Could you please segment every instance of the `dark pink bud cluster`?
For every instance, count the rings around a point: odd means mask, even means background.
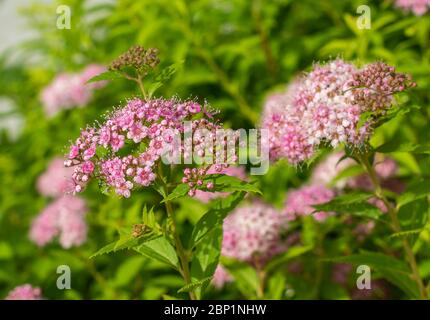
[[[188,194],[193,197],[196,193],[196,189],[203,189],[204,187],[208,190],[209,190],[213,189],[214,185],[212,181],[206,182],[204,182],[204,179],[207,174],[208,168],[187,168],[185,169],[184,170],[184,176],[182,179],[182,183],[188,184],[190,188]],[[219,173],[222,169],[220,168]]]
[[[349,84],[354,87],[353,91],[354,103],[358,104],[363,110],[374,111],[385,111],[392,103],[394,93],[401,92],[416,85],[412,80],[410,75],[408,75],[401,73],[396,73],[395,68],[384,63],[380,62],[376,62],[367,66],[361,70],[353,74],[353,79]]]

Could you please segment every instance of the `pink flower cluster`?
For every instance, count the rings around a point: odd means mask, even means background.
[[[52,241],[54,237],[58,236],[61,246],[66,249],[71,247],[80,245],[86,241],[87,231],[87,226],[85,221],[86,207],[85,202],[81,199],[70,195],[66,195],[57,199],[46,207],[36,218],[31,225],[30,234],[30,239],[39,246],[43,246]]]
[[[285,208],[282,213],[287,217],[288,220],[294,220],[298,217],[312,214],[314,218],[318,221],[324,221],[328,216],[333,214],[333,212],[325,212],[323,211],[315,212],[313,205],[321,204],[327,202],[331,200],[335,197],[335,192],[332,190],[322,185],[307,185],[297,189],[289,192],[285,204]]]
[[[105,71],[105,67],[95,64],[90,64],[85,69],[78,73],[61,73],[42,91],[41,98],[45,112],[50,118],[63,109],[70,109],[79,106],[81,107],[86,105],[92,97],[93,91],[106,85],[106,81],[101,81],[87,84],[87,81],[93,77]]]
[[[112,113],[104,123],[98,128],[89,128],[82,131],[80,136],[71,147],[65,166],[75,166],[73,177],[75,185],[75,192],[81,192],[87,183],[96,176],[109,188],[113,189],[118,195],[129,197],[133,189],[140,186],[150,186],[157,177],[155,170],[161,158],[176,159],[178,155],[186,159],[194,154],[205,158],[210,139],[212,144],[216,136],[215,131],[221,126],[212,121],[213,115],[206,110],[199,104],[191,100],[182,102],[175,100],[156,99],[145,101],[139,99],[129,100],[126,106]],[[202,178],[210,167],[185,169],[183,182],[190,184],[191,192],[198,187],[205,187],[210,190],[213,186],[209,184],[203,186]],[[209,132],[209,137],[198,136],[199,131]],[[177,136],[185,138],[178,142]],[[217,166],[219,173],[223,166]],[[127,145],[126,156],[123,150]]]
[[[262,121],[262,127],[270,130],[270,154],[272,159],[287,158],[290,163],[297,164],[310,158],[321,143],[329,143],[333,148],[340,144],[361,145],[369,136],[372,129],[371,119],[361,126],[359,124],[360,116],[366,112],[373,112],[375,116],[383,114],[392,106],[393,94],[404,90],[415,85],[409,76],[400,73],[396,73],[394,68],[381,62],[372,63],[360,69],[340,59],[338,59],[324,65],[315,65],[312,71],[301,79],[295,81],[284,96],[275,96],[266,103]]]
[[[73,169],[64,167],[64,161],[62,157],[57,157],[52,160],[47,169],[37,180],[37,189],[39,193],[45,196],[52,197],[58,197],[67,193],[73,192],[74,188],[74,184],[72,178]]]
[[[236,177],[242,180],[246,180],[247,178],[246,172],[244,166],[232,166],[224,167],[220,170],[216,170],[215,166],[211,166],[206,172],[206,174],[215,174],[217,173],[226,175]],[[194,197],[202,202],[207,203],[211,200],[217,198],[221,197],[225,197],[230,194],[226,192],[211,192],[200,190],[195,190]]]
[[[41,300],[42,298],[42,293],[40,288],[31,286],[30,284],[23,284],[25,285],[18,286],[9,292],[5,300]]]
[[[411,11],[417,16],[425,15],[430,8],[430,0],[396,0],[396,6],[406,11]]]
[[[256,266],[260,266],[275,255],[285,251],[287,247],[286,241],[283,240],[283,234],[286,229],[286,219],[278,212],[273,208],[268,205],[258,202],[251,205],[237,208],[224,220],[223,227],[222,255],[235,258],[239,260],[248,262]]]

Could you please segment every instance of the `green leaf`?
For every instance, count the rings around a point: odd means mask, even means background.
[[[317,210],[315,211],[332,211],[342,213],[348,213],[356,216],[365,217],[373,219],[377,219],[383,214],[379,209],[367,202],[367,200],[373,195],[364,193],[353,193],[351,194],[343,195],[338,197],[326,203],[321,204],[312,206]]]
[[[361,165],[355,165],[347,167],[343,170],[332,180],[330,184],[332,185],[336,185],[337,182],[343,180],[347,178],[353,177],[361,174],[365,171],[364,170]]]
[[[313,246],[309,245],[310,246],[295,246],[288,248],[286,252],[274,258],[267,264],[265,268],[266,272],[270,272],[277,268],[281,266],[284,266],[286,262],[292,259],[304,254],[309,251],[312,250]]]
[[[178,293],[189,292],[193,290],[195,290],[201,287],[206,285],[211,281],[213,277],[211,276],[198,281],[195,281],[185,286],[184,286],[177,291]]]
[[[428,180],[425,180],[415,183],[408,187],[406,191],[400,195],[397,201],[397,206],[400,207],[405,205],[408,203],[421,198],[426,197],[429,193],[430,195],[430,181]]]
[[[90,78],[87,82],[87,83],[98,82],[96,81],[113,80],[122,78],[122,76],[119,72],[113,71],[107,71]]]
[[[245,195],[245,192],[236,192],[225,198],[216,199],[213,203],[212,207],[207,213],[202,216],[195,226],[192,232],[190,243],[190,248],[192,248],[208,234],[212,230],[222,225],[223,219],[238,205]]]
[[[101,255],[115,252],[126,249],[131,249],[138,246],[147,241],[150,241],[157,238],[161,236],[161,235],[151,230],[138,237],[134,237],[129,233],[125,231],[120,231],[120,239],[105,246],[98,250],[97,252],[90,256],[90,259]]]
[[[430,145],[422,145],[411,143],[400,143],[396,140],[393,140],[383,144],[375,149],[376,152],[383,153],[402,152],[406,152],[419,154],[423,154],[430,153]]]
[[[427,199],[422,198],[408,203],[400,207],[397,214],[402,230],[406,232],[424,228],[427,223],[429,215],[429,207]],[[419,233],[409,233],[412,243],[414,243],[418,239]]]
[[[219,174],[212,174],[205,177],[204,181],[213,181],[215,185],[211,192],[215,191],[224,192],[231,192],[238,191],[251,192],[261,194],[261,192],[255,183],[244,181],[236,177],[227,175]]]
[[[167,201],[171,201],[178,198],[186,196],[188,192],[190,189],[188,185],[186,184],[179,184],[170,194],[161,201],[161,203],[163,203]]]
[[[182,62],[175,63],[163,69],[156,77],[154,81],[149,84],[148,89],[148,93],[150,97],[154,94],[156,90],[163,86],[165,82],[169,80],[182,66],[184,61],[180,61]]]
[[[132,256],[123,262],[117,270],[114,279],[113,279],[115,286],[126,286],[138,275],[145,260],[142,256]]]
[[[91,259],[98,256],[110,253],[115,252],[115,248],[116,242],[113,242],[103,247],[89,257]]]
[[[268,280],[268,285],[267,283],[268,291],[268,296],[267,298],[275,300],[279,300],[283,297],[285,290],[286,284],[286,280],[285,275],[280,272],[278,272],[271,276]]]
[[[199,282],[211,277],[212,277],[218,264],[221,251],[222,243],[222,227],[217,227],[205,236],[205,241],[201,241],[195,248],[193,256],[191,263],[191,275],[193,282],[195,281]],[[208,283],[204,283],[200,286],[199,286],[195,292],[198,298],[201,298],[206,287]]]
[[[139,253],[150,258],[157,260],[166,264],[179,271],[179,262],[178,257],[174,248],[170,243],[165,237],[159,237],[159,238],[146,242],[139,246],[134,248],[133,249]]]
[[[228,271],[233,277],[235,281],[235,284],[242,294],[249,298],[255,297],[257,292],[259,288],[259,279],[255,268],[244,262],[240,262],[236,260],[230,259],[226,257],[222,257],[222,265],[226,267]]]
[[[378,271],[380,275],[401,289],[412,298],[419,298],[419,292],[417,284],[412,280],[410,271],[406,263],[390,256],[379,253],[375,253],[366,251],[363,251],[359,254],[328,259],[325,259],[329,261],[349,263],[357,265],[366,265]]]
[[[403,231],[394,233],[390,235],[391,238],[404,237],[408,237],[416,235],[418,235],[423,231],[427,229],[423,228],[420,228],[422,229],[418,229]]]
[[[145,225],[153,229],[157,228],[158,227],[153,209],[152,207],[149,211],[148,211],[146,206],[145,206],[142,213],[142,220]]]

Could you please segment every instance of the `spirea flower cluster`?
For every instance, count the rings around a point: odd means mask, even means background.
[[[67,167],[74,166],[73,178],[75,185],[75,192],[81,192],[87,183],[92,179],[96,177],[119,195],[129,198],[132,190],[138,187],[152,185],[157,176],[157,167],[162,157],[169,161],[182,158],[191,160],[196,156],[202,159],[215,149],[209,147],[214,145],[216,138],[216,130],[222,127],[214,121],[213,114],[196,102],[191,100],[181,102],[174,99],[154,99],[146,101],[139,99],[129,100],[126,106],[110,114],[104,123],[97,127],[88,128],[82,131],[80,136],[71,147],[65,164]],[[205,188],[209,190],[213,188],[213,182],[203,183],[203,179],[211,166],[207,165],[199,168],[185,168],[183,182],[190,186],[190,195],[194,194],[196,189]],[[215,166],[217,173],[227,166],[224,162]],[[209,133],[204,136],[200,132]]]
[[[259,267],[275,255],[280,253],[286,250],[287,244],[284,235],[286,228],[286,221],[284,217],[271,206],[258,202],[251,205],[237,208],[224,220],[223,227],[222,255],[235,258],[239,260],[248,262]]]
[[[18,286],[9,292],[5,300],[41,300],[42,298],[42,294],[41,289],[37,287],[33,287],[32,285],[28,284],[23,284],[25,285]]]
[[[88,80],[97,75],[105,71],[105,67],[95,64],[91,64],[80,72],[76,73],[61,73],[46,87],[42,90],[41,98],[46,115],[49,117],[53,116],[63,109],[70,109],[76,107],[82,107],[88,104],[93,95],[94,90],[102,87],[106,85],[106,81],[102,81],[91,83],[87,83]]]
[[[409,76],[404,74],[395,72],[394,68],[381,62],[372,63],[360,69],[340,59],[338,59],[324,65],[315,65],[312,71],[301,79],[295,81],[284,97],[277,97],[268,101],[263,114],[262,127],[270,130],[270,154],[272,159],[287,158],[290,163],[297,164],[311,158],[321,143],[326,143],[334,147],[340,144],[348,144],[354,146],[359,146],[368,138],[372,130],[373,118],[369,119],[361,125],[360,120],[362,114],[372,112],[374,117],[383,116],[393,103],[393,94],[403,91],[416,85]]]
[[[30,239],[39,246],[44,246],[58,236],[60,245],[64,248],[67,249],[71,247],[80,245],[86,241],[87,233],[87,226],[85,221],[86,207],[84,200],[70,195],[66,195],[57,199],[46,207],[36,218],[32,223],[30,231]]]
[[[406,11],[410,11],[414,13],[415,15],[420,16],[426,14],[427,12],[430,8],[430,0],[396,0],[395,5],[396,3],[396,6]]]

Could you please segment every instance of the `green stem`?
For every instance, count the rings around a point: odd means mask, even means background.
[[[251,9],[252,16],[256,30],[260,39],[260,45],[266,60],[266,66],[273,79],[276,79],[278,67],[273,55],[273,53],[270,44],[268,35],[266,31],[262,22],[261,11],[261,0],[254,0],[252,3],[252,11]]]
[[[266,278],[266,272],[259,263],[258,265],[257,263],[256,270],[256,271],[258,279],[258,286],[256,292],[258,300],[259,299],[264,299],[265,284]]]
[[[387,208],[388,212],[391,222],[391,227],[395,233],[401,232],[401,226],[397,216],[397,209],[391,204],[383,193],[381,186],[374,168],[370,163],[366,154],[359,156],[359,160],[366,170],[369,175],[372,182],[375,188],[375,196],[384,202],[384,203]],[[408,239],[402,236],[402,243],[405,253],[407,261],[411,269],[412,273],[412,278],[416,283],[418,287],[420,295],[420,299],[427,299],[426,290],[423,281],[419,273],[415,255],[410,244]]]
[[[189,266],[189,256],[183,245],[179,235],[175,219],[173,210],[172,205],[170,201],[165,201],[165,205],[168,216],[172,223],[172,232],[176,251],[180,261],[180,272],[184,280],[186,285],[191,284],[191,276]],[[169,192],[168,188],[163,179],[162,168],[160,163],[159,168],[160,177],[163,184],[164,192],[167,196]],[[191,300],[196,300],[197,298],[194,290],[190,290],[189,295]]]
[[[182,244],[181,240],[178,233],[176,223],[173,214],[173,210],[170,201],[166,201],[165,204],[167,212],[172,222],[172,231],[175,243],[175,247],[181,263],[181,273],[185,281],[186,285],[191,284],[191,277],[189,267],[189,262],[188,255]],[[192,289],[189,294],[191,300],[196,300],[196,295]]]
[[[143,81],[141,75],[138,75],[138,79],[137,77],[136,82],[137,82],[142,93],[145,100],[145,101],[148,100],[148,97],[146,92],[144,88]]]

